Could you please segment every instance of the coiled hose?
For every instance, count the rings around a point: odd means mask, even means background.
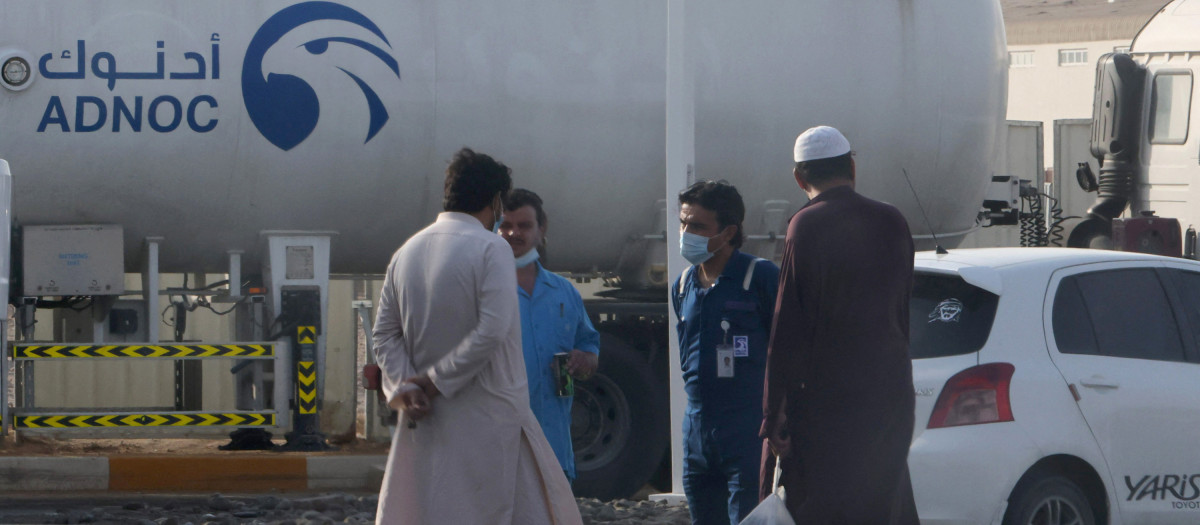
[[[1041,195],[1036,194],[1022,195],[1022,205],[1019,218],[1020,222],[1020,241],[1022,247],[1031,247],[1046,246],[1047,237],[1046,226],[1042,212]]]
[[[1063,224],[1066,220],[1080,218],[1076,216],[1064,216],[1059,200],[1043,193],[1022,196],[1022,209],[1020,214],[1021,240],[1021,246],[1028,247],[1063,246],[1065,228]],[[1046,217],[1043,211],[1042,201],[1044,197],[1049,203],[1050,209],[1049,224],[1046,223]]]

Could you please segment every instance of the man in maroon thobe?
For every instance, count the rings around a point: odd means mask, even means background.
[[[895,207],[858,195],[854,189],[854,164],[847,139],[834,128],[819,126],[800,134],[795,145],[795,180],[812,200],[790,219],[783,258],[764,389],[764,418],[761,434],[781,459],[787,505],[797,524],[918,524],[906,459],[914,426],[914,396],[909,352],[909,300],[912,286],[913,242],[906,221]],[[769,493],[774,465],[764,451],[763,494]]]

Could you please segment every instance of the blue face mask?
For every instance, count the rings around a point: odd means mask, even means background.
[[[683,257],[692,264],[696,265],[704,263],[714,255],[713,253],[708,251],[708,246],[709,238],[694,234],[682,232],[680,243],[680,252]]]
[[[518,268],[523,268],[533,263],[539,259],[540,255],[537,249],[532,249],[523,255],[515,258],[515,266]]]

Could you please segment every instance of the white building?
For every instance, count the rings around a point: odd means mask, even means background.
[[[1012,120],[1043,122],[1045,167],[1053,167],[1054,120],[1061,119],[1091,118],[1096,62],[1103,54],[1119,51],[1127,51],[1137,33],[1153,15],[1166,4],[1168,0],[1001,0],[1005,21],[1010,63],[1007,119]]]

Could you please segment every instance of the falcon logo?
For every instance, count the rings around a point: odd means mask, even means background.
[[[290,150],[306,139],[316,127],[320,112],[320,104],[315,90],[305,81],[294,75],[282,73],[267,73],[264,77],[263,60],[270,49],[292,30],[307,23],[326,20],[343,21],[357,25],[375,35],[390,49],[390,43],[378,27],[362,14],[348,7],[326,1],[311,1],[290,6],[273,15],[260,27],[248,46],[242,69],[242,92],[247,112],[255,126],[266,139],[283,150]],[[300,45],[310,55],[321,55],[327,51],[331,43],[355,46],[372,54],[384,63],[400,79],[398,62],[385,50],[373,44],[356,38],[334,36],[311,40]],[[359,86],[368,104],[369,120],[365,143],[370,141],[386,123],[389,116],[378,94],[360,77],[341,67],[334,66]]]

